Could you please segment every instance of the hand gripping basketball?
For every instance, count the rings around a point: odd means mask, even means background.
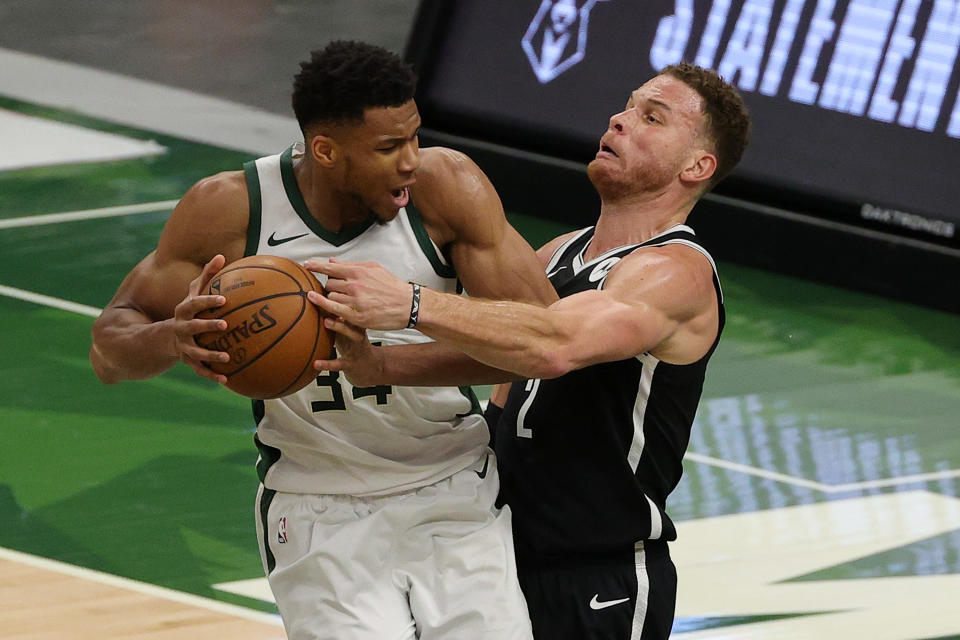
[[[192,368],[197,374],[223,384],[227,381],[226,377],[211,370],[203,363],[212,361],[226,362],[229,358],[228,354],[208,350],[198,345],[195,339],[196,334],[226,329],[226,322],[217,318],[197,318],[197,313],[222,305],[226,300],[220,295],[201,295],[200,292],[217,272],[223,267],[225,260],[222,255],[217,255],[206,264],[201,273],[189,284],[187,296],[176,306],[174,314],[174,327],[175,347],[179,355],[180,360]]]
[[[276,398],[296,392],[315,378],[314,360],[330,357],[333,342],[331,333],[323,325],[321,311],[307,300],[307,293],[313,291],[323,294],[323,289],[314,275],[293,261],[275,256],[258,255],[244,258],[228,265],[213,276],[202,290],[202,296],[220,296],[226,300],[223,305],[215,308],[207,307],[197,313],[197,318],[226,321],[226,328],[206,332],[196,336],[198,348],[208,354],[229,353],[229,362],[209,360],[203,362],[211,371],[226,377],[225,386],[242,395],[258,399]]]

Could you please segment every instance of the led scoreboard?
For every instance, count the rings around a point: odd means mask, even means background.
[[[421,16],[407,51],[421,74],[420,104],[427,127],[563,160],[584,163],[591,159],[611,114],[622,108],[630,92],[664,66],[686,60],[717,71],[740,90],[754,119],[753,139],[740,166],[717,191],[717,195],[945,249],[960,257],[960,106],[960,0],[444,0],[432,2],[432,23]],[[596,216],[596,210],[582,212],[587,224]]]

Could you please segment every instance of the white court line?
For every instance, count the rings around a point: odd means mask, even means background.
[[[156,202],[117,206],[50,214],[45,214],[0,220],[0,229],[23,227],[102,218],[139,214],[164,210],[172,210],[180,200],[167,200]]]
[[[10,297],[83,315],[96,318],[100,315],[101,309],[53,297],[3,285],[0,285],[0,295]]]
[[[788,484],[829,492],[830,486],[821,483],[771,471],[707,456],[688,451],[683,458],[692,461],[746,474],[774,480]]]
[[[751,466],[724,460],[687,451],[684,458],[700,463],[746,474],[794,485],[813,489],[827,493],[838,493],[851,491],[886,487],[960,477],[960,469],[946,470],[934,472],[836,485],[831,485],[779,473]]]
[[[223,602],[130,579],[85,568],[0,547],[0,558],[48,570],[98,583],[201,608],[211,611],[247,619],[275,626],[282,626],[280,616]]]

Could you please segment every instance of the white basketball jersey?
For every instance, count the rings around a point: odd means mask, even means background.
[[[342,373],[325,372],[303,390],[284,398],[253,402],[257,420],[258,472],[266,488],[284,492],[365,496],[403,492],[441,480],[475,463],[485,451],[489,434],[473,392],[467,387],[385,387],[354,388]],[[246,253],[283,256],[300,263],[310,258],[379,262],[400,278],[443,292],[457,292],[456,274],[432,242],[412,205],[405,208],[390,222],[380,225],[373,217],[366,223],[334,233],[324,229],[311,215],[293,177],[293,158],[304,152],[300,142],[280,154],[248,162],[244,167],[251,206]],[[370,341],[386,345],[425,342],[431,340],[413,329],[382,332],[368,331]]]

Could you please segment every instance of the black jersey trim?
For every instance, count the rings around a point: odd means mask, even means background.
[[[411,201],[405,208],[410,226],[422,251],[430,263],[436,274],[444,278],[456,278],[457,274],[452,266],[444,262],[439,255],[436,247],[429,235],[423,223],[421,215]]]
[[[467,413],[457,414],[457,417],[466,417],[472,415],[483,415],[483,410],[478,398],[471,386],[461,386],[457,389],[470,401],[471,406]]]
[[[262,490],[259,507],[263,533],[263,544],[267,567],[267,574],[269,574],[275,569],[276,563],[275,557],[270,546],[270,539],[268,525],[269,508],[277,492],[264,486]]]
[[[262,200],[260,183],[256,160],[245,162],[243,166],[248,193],[249,213],[244,256],[255,255],[259,247],[262,213]]]
[[[314,234],[334,246],[340,246],[359,236],[375,223],[375,216],[371,213],[367,219],[357,224],[343,229],[339,232],[335,232],[325,229],[310,212],[296,182],[292,160],[293,146],[286,149],[280,156],[280,169],[283,186],[290,204],[300,218]]]

